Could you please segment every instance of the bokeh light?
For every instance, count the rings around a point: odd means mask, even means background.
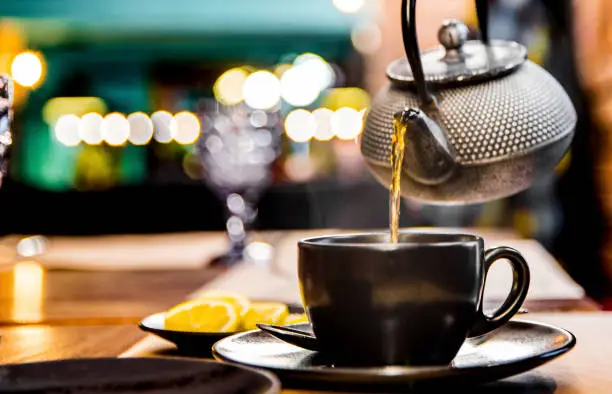
[[[219,153],[223,151],[224,144],[223,140],[217,135],[211,135],[206,139],[205,144],[205,146],[208,151],[212,154],[214,155]]]
[[[201,164],[197,155],[193,152],[189,152],[184,155],[182,161],[182,166],[183,170],[187,176],[191,179],[198,180],[203,179],[205,175],[204,169]]]
[[[357,13],[363,8],[365,4],[365,0],[332,0],[334,5],[340,12],[345,13]]]
[[[153,123],[154,127],[154,138],[157,142],[164,143],[169,143],[172,139],[172,135],[170,129],[170,124],[173,119],[173,115],[166,111],[157,111],[151,115],[151,119]]]
[[[150,142],[153,135],[153,123],[148,115],[142,112],[131,113],[127,118],[129,125],[129,135],[128,139],[132,144],[137,145],[145,145]]]
[[[360,112],[352,108],[344,107],[335,111],[331,118],[331,129],[336,137],[343,140],[352,140],[359,136],[363,128],[363,118]]]
[[[333,85],[335,78],[335,74],[332,66],[320,56],[313,53],[305,53],[296,57],[294,64],[294,68],[297,67],[303,69],[305,74],[308,75],[310,80],[316,84],[317,88],[321,91]]]
[[[103,141],[101,129],[103,120],[103,118],[101,114],[93,112],[95,113],[87,113],[81,117],[78,129],[79,136],[81,140],[90,145],[98,145]]]
[[[62,144],[69,147],[77,146],[81,140],[79,134],[79,126],[80,120],[78,116],[71,114],[60,116],[54,127],[54,132],[57,140]]]
[[[266,126],[268,122],[268,116],[265,111],[260,110],[256,110],[251,113],[249,117],[249,121],[252,126],[258,128]]]
[[[321,92],[320,85],[314,78],[315,76],[309,73],[310,70],[305,66],[294,66],[286,71],[281,78],[281,91],[283,99],[292,106],[298,107],[307,106],[311,104],[317,99]]]
[[[316,121],[316,130],[314,136],[315,139],[321,141],[327,141],[331,140],[335,136],[331,128],[331,119],[333,115],[333,111],[327,108],[319,108],[313,111],[313,115]]]
[[[309,111],[302,109],[297,109],[290,112],[285,119],[285,131],[288,137],[295,142],[307,142],[314,136],[317,128],[316,120],[313,114]]]
[[[19,256],[26,257],[31,257],[39,255],[45,252],[48,245],[48,241],[46,237],[39,235],[23,237],[17,244],[16,249]]]
[[[102,98],[96,97],[55,97],[50,99],[43,105],[42,112],[43,119],[47,124],[52,125],[63,115],[72,114],[79,116],[82,116],[89,113],[96,113],[103,114],[107,112],[107,107],[105,102]]]
[[[11,72],[14,81],[24,87],[33,87],[39,83],[43,77],[44,65],[43,60],[39,54],[29,51],[18,54],[13,60],[11,66]]]
[[[272,73],[268,71],[258,71],[248,76],[243,86],[243,95],[245,103],[251,108],[264,110],[273,108],[279,103],[281,95],[281,88],[279,79]]]
[[[185,145],[194,143],[198,138],[200,134],[200,123],[198,118],[192,113],[187,111],[183,111],[175,115],[170,123],[170,131],[173,139],[180,144]]]
[[[292,154],[287,157],[283,165],[283,168],[287,176],[294,181],[299,182],[305,182],[313,178],[317,173],[317,168],[315,162],[310,155]]]
[[[344,87],[340,88],[327,89],[320,105],[335,110],[345,107],[349,107],[359,111],[370,106],[371,104],[371,98],[369,93],[362,88],[354,87]]]
[[[377,24],[373,23],[367,23],[369,24],[355,26],[351,32],[351,40],[354,47],[357,51],[365,55],[372,55],[378,52],[382,44],[382,34]]]
[[[242,68],[234,68],[225,72],[218,78],[213,87],[213,91],[216,99],[223,104],[228,105],[236,105],[243,101],[243,87],[248,76],[248,72]]]
[[[112,146],[120,146],[125,144],[129,137],[130,131],[130,124],[124,115],[119,113],[111,113],[104,117],[101,126],[102,139]]]
[[[13,269],[13,301],[11,315],[12,319],[20,323],[33,323],[40,322],[43,318],[43,308],[45,289],[45,271],[43,267],[39,262],[32,260],[23,260],[16,263]]]
[[[292,64],[284,63],[280,63],[282,64],[278,64],[274,69],[274,73],[279,79],[283,76],[285,72],[293,67]]]

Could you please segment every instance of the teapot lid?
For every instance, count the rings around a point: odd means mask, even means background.
[[[491,40],[485,45],[479,40],[467,40],[468,32],[467,26],[458,20],[447,20],[438,31],[438,39],[441,45],[424,51],[421,55],[424,76],[428,85],[438,87],[463,85],[483,82],[498,77],[509,74],[523,64],[527,57],[527,49],[522,45],[513,41]],[[393,84],[409,87],[415,84],[413,73],[406,58],[400,58],[391,63],[387,69],[387,76]]]

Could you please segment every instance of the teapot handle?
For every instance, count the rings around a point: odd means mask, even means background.
[[[489,45],[488,25],[489,3],[490,0],[476,0],[476,10],[479,27],[481,34],[481,40],[485,45]]]
[[[414,77],[417,89],[417,93],[422,105],[429,105],[434,104],[434,97],[428,92],[423,71],[422,63],[420,59],[421,54],[418,43],[415,18],[416,14],[416,0],[402,0],[401,24],[404,49]],[[488,13],[489,9],[488,0],[475,0],[478,21],[481,32],[481,40],[486,46],[489,42],[488,31]]]

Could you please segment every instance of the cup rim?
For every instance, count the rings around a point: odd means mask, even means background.
[[[330,240],[355,239],[356,237],[367,236],[384,237],[384,239],[389,240],[389,232],[380,230],[374,231],[355,232],[339,234],[322,235],[304,238],[298,241],[298,246],[303,246],[325,248],[372,248],[389,250],[427,246],[455,246],[464,245],[470,243],[478,243],[484,246],[484,239],[480,236],[463,232],[441,231],[437,230],[429,231],[420,229],[418,230],[403,230],[399,232],[400,236],[408,234],[409,235],[435,237],[432,239],[426,240],[402,242],[395,244],[388,242],[326,242]],[[434,238],[439,237],[439,239]]]

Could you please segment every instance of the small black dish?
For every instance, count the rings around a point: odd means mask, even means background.
[[[195,357],[212,357],[211,348],[214,343],[224,338],[245,331],[227,332],[194,332],[171,330],[165,329],[164,324],[165,316],[165,312],[161,312],[149,316],[143,319],[138,325],[141,330],[155,335],[175,344],[180,355]],[[294,305],[288,305],[290,313],[303,313],[303,307]]]
[[[139,323],[139,328],[144,331],[155,335],[175,344],[179,354],[187,356],[202,357],[212,357],[211,349],[212,345],[219,340],[240,332],[193,332],[170,330],[164,328],[165,312],[149,315]]]
[[[7,364],[0,366],[0,393],[22,394],[47,393],[77,394],[90,393],[102,394],[106,393],[121,394],[144,393],[167,394],[199,394],[204,393],[227,394],[277,394],[282,389],[279,380],[269,372],[214,361],[190,360],[175,358],[85,358],[20,364]]]

